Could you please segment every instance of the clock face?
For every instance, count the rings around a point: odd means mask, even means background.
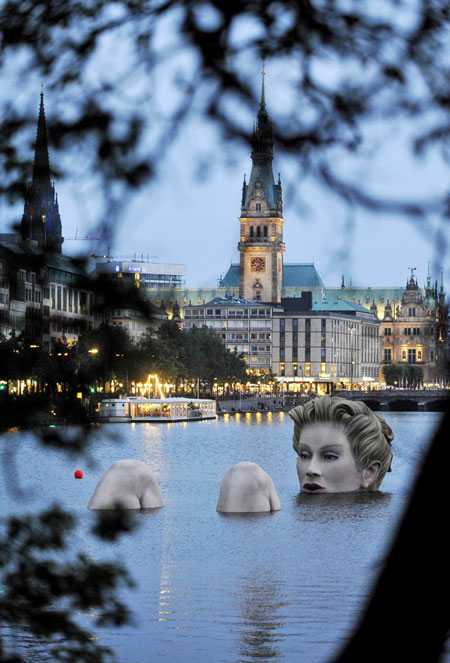
[[[254,272],[264,272],[265,270],[265,258],[259,257],[255,257],[251,258],[251,271]]]

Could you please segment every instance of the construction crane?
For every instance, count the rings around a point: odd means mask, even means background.
[[[121,254],[111,255],[111,248],[108,245],[107,254],[99,254],[91,253],[90,256],[95,259],[101,259],[101,258],[105,259],[109,262],[122,259],[131,259],[132,262],[144,262],[144,254],[141,254],[141,260],[136,257],[136,253],[132,254],[128,253],[129,254]],[[158,255],[155,254],[151,255],[147,254],[145,257],[147,261],[151,258],[158,258]]]
[[[64,237],[64,241],[99,241],[103,239],[103,238],[98,235],[94,236],[89,236],[87,235],[83,237],[78,237],[78,227],[77,227],[75,235],[75,237]]]

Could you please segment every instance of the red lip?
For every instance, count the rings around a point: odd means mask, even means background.
[[[303,485],[302,490],[305,492],[312,492],[310,493],[324,491],[324,487],[318,484],[314,483],[307,483]]]

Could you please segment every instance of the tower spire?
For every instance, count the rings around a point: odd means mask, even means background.
[[[48,150],[46,122],[44,104],[44,92],[42,85],[40,96],[40,104],[37,128],[33,173],[32,184],[39,188],[45,188],[51,186],[50,175],[50,166]]]
[[[61,253],[61,246],[63,242],[61,221],[56,193],[50,177],[50,163],[48,151],[47,134],[44,104],[44,92],[41,86],[39,114],[38,118],[32,180],[28,185],[25,199],[24,212],[21,224],[21,235],[23,240],[34,240],[42,249]]]
[[[261,93],[260,110],[266,109],[265,108],[265,88],[264,84],[265,78],[265,59],[263,56],[262,63],[263,67],[262,72],[262,82]]]
[[[273,144],[272,125],[266,108],[265,89],[265,63],[263,58],[262,68],[261,95],[256,124],[251,137],[251,152],[252,166],[249,181],[244,178],[242,192],[240,224],[240,240],[238,247],[240,254],[240,278],[239,297],[250,301],[280,302],[283,280],[283,254],[285,247],[283,240],[282,195],[281,179],[275,182],[272,168],[273,156]]]

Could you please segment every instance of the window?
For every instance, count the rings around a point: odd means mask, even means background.
[[[266,239],[268,235],[268,228],[269,227],[265,226],[263,228],[263,235]]]
[[[413,335],[417,336],[420,335],[420,328],[418,327],[414,327],[413,330]]]
[[[384,348],[384,353],[383,360],[386,362],[391,362],[392,360],[392,350],[389,348],[385,349]]]
[[[261,203],[256,203],[256,211],[261,211]]]
[[[285,365],[284,363],[280,363],[280,376],[284,376],[285,374]]]
[[[408,309],[408,315],[411,317],[415,317],[416,313],[416,311],[415,307],[413,307]]]
[[[250,226],[250,231],[249,235],[251,239],[252,238],[254,237],[254,227],[252,226]]]
[[[261,228],[262,227],[258,226],[256,228],[256,234],[257,238],[261,237]]]
[[[390,336],[392,333],[392,329],[391,327],[388,327],[384,328],[384,335],[386,336]]]
[[[285,319],[280,319],[280,327],[283,328],[285,327]]]
[[[305,365],[305,376],[310,376],[311,374],[311,364],[308,362],[306,362]]]
[[[408,363],[415,363],[416,361],[416,349],[413,349],[409,348],[408,351]]]
[[[411,335],[411,328],[404,328],[404,335]]]
[[[297,363],[293,363],[292,365],[292,369],[293,377],[297,377],[298,375],[298,365]]]

